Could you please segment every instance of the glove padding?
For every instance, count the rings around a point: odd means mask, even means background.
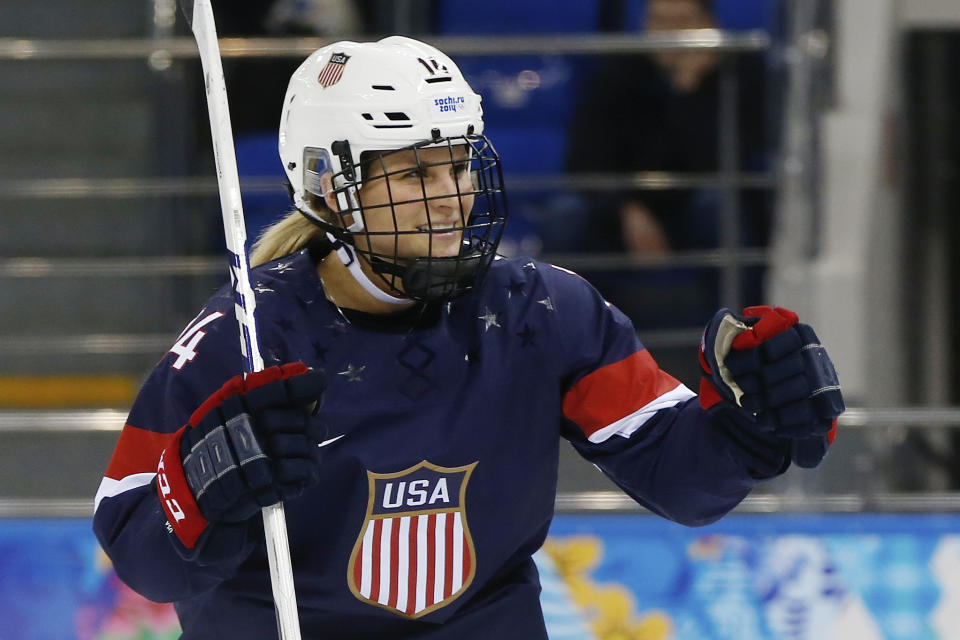
[[[700,349],[700,362],[703,373],[699,395],[702,408],[714,411],[722,402],[724,407],[736,407],[745,419],[739,421],[760,434],[790,441],[792,461],[802,467],[814,467],[821,461],[835,436],[836,419],[845,408],[834,366],[812,328],[799,322],[796,313],[783,308],[748,307],[741,317],[724,308],[718,311],[705,329]]]
[[[303,363],[293,363],[231,379],[196,410],[180,440],[180,455],[186,480],[203,516],[211,522],[241,523],[257,514],[263,507],[294,498],[319,479],[319,444],[325,439],[327,430],[315,416],[325,385],[323,372],[308,369]]]

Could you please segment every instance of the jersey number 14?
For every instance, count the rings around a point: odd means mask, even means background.
[[[199,343],[205,336],[206,332],[202,330],[205,326],[221,317],[225,315],[222,311],[216,311],[200,319],[199,317],[185,329],[169,352],[178,356],[171,366],[175,369],[180,370],[186,364],[194,359],[197,354],[196,350]]]

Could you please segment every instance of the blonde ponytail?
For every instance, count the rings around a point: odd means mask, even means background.
[[[248,263],[253,267],[290,254],[302,249],[314,238],[322,236],[323,231],[307,219],[298,211],[294,210],[278,221],[265,229],[253,245]]]

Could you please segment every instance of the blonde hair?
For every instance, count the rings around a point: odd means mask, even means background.
[[[307,246],[313,238],[322,237],[323,231],[315,224],[311,222],[297,210],[293,210],[284,217],[265,229],[252,246],[249,263],[253,267],[293,253]]]

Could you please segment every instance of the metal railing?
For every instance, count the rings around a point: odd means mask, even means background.
[[[960,493],[948,491],[930,492],[900,492],[863,490],[831,494],[797,493],[765,494],[756,492],[746,498],[735,511],[741,513],[805,512],[837,513],[878,512],[960,512]],[[123,427],[127,413],[119,408],[76,411],[0,411],[0,435],[29,433],[41,436],[55,436],[61,434],[119,432]],[[927,431],[960,430],[960,407],[937,407],[850,408],[839,418],[839,427],[844,433],[858,432],[862,433],[892,435],[909,425]],[[93,511],[91,499],[25,498],[8,497],[0,499],[0,517],[89,517]],[[555,508],[562,513],[645,513],[644,509],[623,493],[616,491],[578,491],[558,493]]]
[[[738,53],[762,51],[770,47],[770,37],[763,31],[725,32],[714,28],[670,33],[532,35],[516,36],[420,36],[424,40],[451,56],[553,55],[605,55],[677,50],[709,49],[721,53]],[[85,39],[63,40],[0,38],[0,61],[35,61],[46,60],[95,61],[140,59],[155,60],[160,56],[170,59],[191,59],[199,57],[193,37],[162,37],[146,39]],[[303,58],[319,48],[338,40],[375,40],[380,36],[360,35],[333,39],[314,37],[293,38],[279,37],[220,38],[220,49],[223,59],[262,58]]]
[[[152,198],[214,196],[218,194],[216,177],[120,178],[66,178],[19,180],[0,180],[0,200],[93,199]],[[511,193],[548,190],[573,190],[596,191],[638,190],[657,191],[718,188],[731,185],[739,189],[772,189],[777,185],[771,174],[759,172],[741,172],[724,179],[714,174],[663,172],[650,171],[620,174],[600,173],[581,173],[557,175],[505,175],[505,181]],[[245,194],[285,193],[282,183],[278,178],[260,177],[241,177],[241,186]]]

